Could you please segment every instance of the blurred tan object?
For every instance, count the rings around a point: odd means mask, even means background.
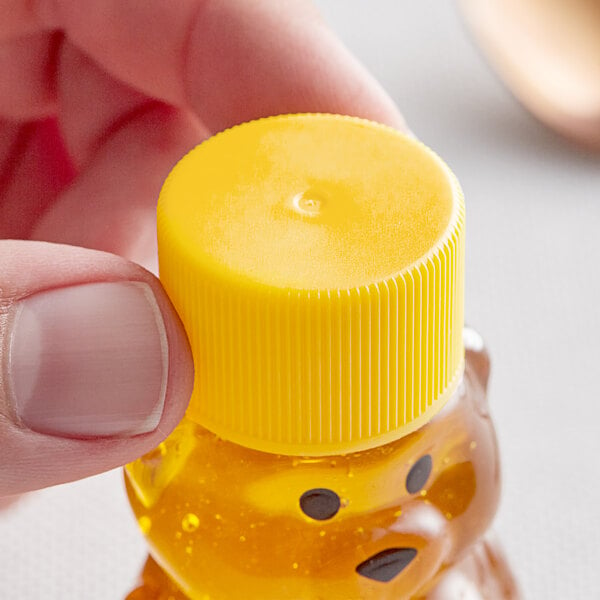
[[[588,146],[600,148],[600,0],[459,0],[465,16],[484,52],[517,98],[541,120],[564,135]]]

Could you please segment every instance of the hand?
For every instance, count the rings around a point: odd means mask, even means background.
[[[323,24],[306,2],[270,0],[204,0],[131,2],[120,0],[51,0],[32,3],[19,0],[0,0],[0,221],[0,245],[0,497],[84,477],[129,462],[158,444],[183,416],[192,387],[193,367],[184,331],[157,278],[133,261],[153,267],[155,202],[166,173],[185,152],[212,133],[237,123],[270,114],[312,111],[348,113],[403,127],[402,119],[390,99]]]

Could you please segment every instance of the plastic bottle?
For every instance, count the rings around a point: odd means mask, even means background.
[[[496,441],[485,398],[489,362],[478,335],[466,329],[466,361],[463,340],[464,209],[461,187],[445,164],[422,144],[392,129],[360,119],[330,115],[292,115],[254,121],[220,133],[191,151],[172,171],[161,192],[158,209],[160,277],[185,325],[195,360],[195,386],[186,418],[165,442],[154,451],[126,467],[126,483],[131,504],[151,548],[141,587],[130,593],[129,600],[289,600],[516,599],[517,593],[511,574],[495,545],[484,537],[499,503],[500,478]]]

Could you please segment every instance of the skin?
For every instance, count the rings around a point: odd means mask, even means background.
[[[186,151],[216,131],[244,121],[271,114],[301,112],[331,112],[358,115],[404,129],[403,120],[389,97],[325,26],[310,3],[295,1],[198,0],[130,2],[118,0],[51,0],[35,2],[0,0],[0,215],[0,496],[7,496],[89,476],[129,462],[159,444],[183,416],[192,385],[193,370],[185,333],[158,280],[139,264],[154,268],[155,203],[159,189],[171,167]],[[83,283],[121,280],[148,282],[164,317],[169,347],[169,376],[164,415],[155,431],[129,438],[69,439],[32,432],[14,418],[3,377],[7,360],[6,341],[15,302],[39,291]]]

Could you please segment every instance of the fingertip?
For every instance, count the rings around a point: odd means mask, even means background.
[[[309,2],[294,2],[287,5],[285,11],[275,9],[271,2],[247,3],[225,2],[208,4],[198,15],[191,29],[183,78],[187,83],[186,93],[188,101],[212,131],[218,131],[241,122],[275,114],[313,112],[348,114],[377,121],[402,130],[406,129],[403,117],[386,91],[348,50],[331,30],[311,13]],[[223,31],[229,31],[230,35],[224,36]]]
[[[151,281],[151,288],[163,319],[168,350],[167,373],[165,393],[164,410],[152,436],[159,436],[154,440],[158,443],[171,432],[184,416],[191,395],[194,382],[194,365],[190,345],[183,325],[176,311],[158,279],[152,276]]]
[[[51,254],[63,253],[63,266],[78,262],[81,270],[67,268],[67,273],[41,276],[42,281],[34,280],[38,288],[23,290],[7,279],[1,295],[9,306],[0,322],[2,373],[0,380],[0,495],[14,494],[77,479],[111,469],[135,459],[160,443],[184,416],[193,385],[193,364],[187,338],[180,320],[158,280],[139,266],[119,258],[92,251],[31,242],[11,244],[17,257],[32,257],[32,245]],[[95,277],[90,277],[89,264],[95,262]],[[87,271],[80,261],[88,259]]]

